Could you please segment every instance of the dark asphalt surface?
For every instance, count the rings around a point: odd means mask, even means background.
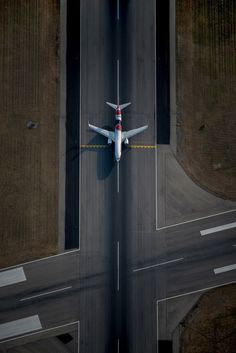
[[[66,57],[66,88],[67,92],[66,107],[66,188],[65,227],[65,249],[79,248],[79,240],[78,236],[79,226],[79,171],[80,166],[78,162],[80,139],[80,127],[78,122],[80,113],[80,52],[80,1],[73,2],[69,0],[66,5],[67,9],[66,22],[67,20],[66,49],[67,50]]]
[[[118,339],[121,352],[130,350],[132,339],[130,288],[127,278],[128,274],[127,270],[130,254],[132,229],[149,223],[150,217],[144,217],[145,213],[153,214],[153,227],[155,199],[152,190],[147,188],[147,181],[154,185],[154,168],[155,154],[154,150],[147,151],[139,150],[126,150],[123,154],[120,166],[120,194],[116,193],[116,167],[114,162],[113,147],[106,150],[88,151],[82,151],[81,160],[82,184],[81,205],[81,273],[92,273],[100,267],[100,271],[104,271],[110,284],[103,292],[103,300],[98,310],[101,322],[107,322],[107,330],[100,332],[96,337],[97,323],[92,319],[95,310],[86,315],[85,321],[89,324],[94,321],[94,329],[87,331],[87,325],[81,326],[81,335],[85,338],[87,345],[82,343],[81,351],[87,352],[104,351],[105,346],[108,352],[117,351]],[[155,88],[155,71],[154,22],[155,18],[154,7],[146,6],[143,1],[128,2],[120,1],[120,21],[117,21],[116,4],[110,5],[100,4],[98,9],[95,4],[85,3],[83,9],[87,15],[83,19],[92,26],[83,26],[85,33],[81,34],[84,40],[81,44],[82,59],[81,63],[82,81],[82,97],[81,132],[82,144],[91,143],[106,143],[102,137],[96,136],[87,129],[87,121],[99,126],[105,126],[114,127],[114,111],[105,105],[105,101],[116,102],[116,60],[120,59],[120,98],[121,104],[131,100],[132,105],[123,112],[123,128],[128,130],[149,123],[149,129],[144,133],[130,141],[134,143],[153,145],[155,141],[155,118],[154,114]],[[117,292],[117,241],[120,248],[120,288]],[[86,292],[84,301],[79,299],[84,307],[89,299]],[[91,308],[95,305],[94,293],[91,293]],[[91,338],[91,330],[95,335]],[[145,45],[145,54],[143,50]]]
[[[81,72],[81,92],[78,86],[71,86],[69,101],[76,105],[68,120],[77,127],[67,143],[70,157],[68,166],[73,165],[70,182],[70,200],[72,241],[79,242],[80,248],[78,252],[23,266],[28,280],[21,284],[0,288],[0,323],[39,313],[43,328],[51,328],[80,320],[80,353],[119,352],[131,353],[157,353],[157,320],[156,301],[170,296],[177,295],[208,286],[236,280],[235,270],[215,277],[213,268],[235,263],[235,230],[225,231],[212,236],[200,237],[200,230],[232,222],[235,218],[235,212],[219,216],[156,231],[156,226],[161,227],[195,218],[233,208],[234,204],[203,195],[197,199],[195,208],[180,190],[193,190],[189,197],[194,199],[199,191],[184,179],[174,160],[165,157],[162,147],[156,149],[124,149],[120,165],[120,193],[117,193],[116,168],[113,147],[78,150],[79,144],[105,144],[106,140],[87,129],[88,121],[98,126],[114,128],[114,112],[104,101],[116,102],[116,60],[120,59],[120,103],[131,101],[132,105],[123,111],[123,128],[127,130],[149,123],[149,129],[131,140],[131,144],[154,145],[156,141],[155,78],[155,2],[151,1],[147,7],[143,0],[120,1],[120,21],[116,19],[116,2],[81,0],[81,18],[80,69],[75,56],[70,75],[77,79]],[[70,286],[68,290],[23,302],[19,299]],[[168,322],[168,311],[163,311],[158,319],[159,324]],[[157,267],[145,268],[179,258],[184,260]],[[119,249],[119,277],[117,265],[118,245]],[[177,186],[172,180],[179,175]],[[7,343],[0,343],[1,350]],[[184,218],[184,208],[188,214]],[[147,268],[137,272],[133,270]],[[78,91],[82,96],[79,101]]]

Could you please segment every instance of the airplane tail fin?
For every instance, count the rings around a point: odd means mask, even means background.
[[[116,110],[118,106],[118,105],[108,102],[105,103],[107,104],[111,107]],[[121,110],[125,108],[131,104],[130,102],[128,103],[126,103],[119,106]]]

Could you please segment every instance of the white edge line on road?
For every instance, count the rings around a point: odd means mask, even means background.
[[[0,346],[1,348],[1,344],[12,341],[18,340],[23,338],[32,336],[41,334],[42,333],[48,332],[65,327],[70,326],[77,324],[78,326],[78,332],[79,330],[79,325],[80,321],[76,321],[74,322],[69,323],[62,325],[57,326],[47,329],[43,329],[39,330],[36,332],[23,335],[14,337],[14,338],[3,340],[0,341]],[[78,341],[78,349],[79,348],[79,343]],[[79,349],[78,352],[79,353]]]
[[[77,321],[78,327],[78,336],[77,334],[78,342],[78,353],[79,353],[80,341],[80,323],[81,322]]]
[[[81,68],[82,56],[81,44],[82,40],[81,41],[82,35],[81,37],[82,28],[82,24],[81,15],[80,18],[80,57],[79,78],[80,82],[79,84],[80,86],[79,91],[80,89],[79,96],[79,131],[80,129],[79,138],[79,208],[78,213],[79,211],[78,220],[79,224],[78,228],[79,244],[79,251],[81,247],[81,194],[82,186],[81,188],[82,180],[82,165],[81,161],[82,157],[81,152],[82,132],[81,116],[82,112],[81,104],[82,100],[82,94],[81,90],[82,86],[81,81],[82,83],[82,72]],[[80,3],[80,14],[82,13],[81,6],[81,0]]]
[[[134,268],[133,272],[136,272],[148,269],[157,267],[172,263],[184,260],[184,258],[177,258],[179,259],[175,259],[161,263],[157,264],[144,267],[135,269]]]
[[[20,299],[20,301],[25,301],[39,297],[45,296],[55,293],[64,291],[68,290],[72,288],[72,286],[68,286],[68,287],[61,288],[56,290],[50,291],[43,293],[27,297]]]
[[[223,284],[208,287],[193,291],[177,295],[160,299],[157,300],[158,303],[174,299],[189,295],[191,295],[205,291],[212,289],[221,287],[232,284],[236,283],[236,279],[235,281],[225,282],[227,283],[221,283]]]
[[[157,46],[156,42],[156,21],[154,21],[154,41],[155,45],[154,50],[154,131],[155,145],[157,146],[157,100],[157,84],[156,86],[157,80],[157,60],[156,55],[157,57],[156,51],[157,53],[156,46]],[[155,209],[156,225],[156,229],[157,227],[157,213],[158,215],[157,206],[157,148],[155,148],[155,193],[156,191],[155,200],[155,205],[156,209]],[[154,8],[154,13],[156,13],[156,2],[155,0],[154,4],[155,10]]]
[[[156,329],[157,345],[157,353],[159,353],[159,315],[158,300],[156,303],[156,316],[157,314],[156,319]]]
[[[206,235],[215,233],[230,229],[235,228],[236,226],[236,222],[232,222],[234,223],[230,223],[214,227],[210,228],[200,231],[201,236],[205,236]]]
[[[34,263],[39,262],[46,260],[47,260],[61,256],[65,256],[70,254],[73,253],[79,252],[79,249],[74,249],[76,250],[73,250],[58,254],[42,258],[34,260],[31,261],[18,264],[3,268],[0,269],[0,273],[1,272],[9,269],[18,267],[23,266]]]
[[[235,212],[236,210],[236,209],[231,210],[225,211],[218,213],[207,216],[205,216],[198,218],[187,221],[182,222],[170,225],[157,228],[156,227],[156,231],[159,231],[165,229],[171,228],[182,225],[194,222],[198,222],[197,221],[209,218],[214,217],[225,214]]]
[[[80,321],[77,321],[77,323],[78,327],[77,325],[78,333],[77,338],[78,340],[78,353],[79,353],[80,349]]]
[[[230,264],[232,265],[223,266],[225,267],[215,268],[214,271],[215,275],[226,272],[234,270],[236,270],[236,264]]]
[[[67,30],[66,32],[67,24],[67,2],[63,0],[60,0],[60,53],[60,90],[59,119],[59,177],[58,210],[59,214],[58,219],[58,248],[60,251],[64,251],[65,237],[65,212],[66,208],[65,197],[66,175],[66,97],[67,93],[66,86],[66,67],[67,57],[66,53],[67,39]]]
[[[119,255],[120,257],[119,250],[119,240],[117,243],[117,291],[119,291],[120,287],[120,282],[119,275],[120,277],[119,270],[120,262]]]
[[[155,207],[156,207],[155,211],[156,221],[156,231],[158,228],[157,221],[158,209],[157,203],[158,205],[157,196],[157,148],[155,148],[155,190],[156,194],[155,197],[156,195],[155,200]],[[156,127],[155,130],[156,132]]]
[[[232,282],[227,282],[219,285],[208,287],[194,291],[189,292],[174,296],[160,299],[156,301],[156,308],[157,318],[156,322],[157,338],[157,353],[159,352],[158,346],[159,340],[159,318],[158,320],[159,315],[159,311],[158,307],[159,303],[170,300],[178,298],[189,295],[191,295],[205,291],[212,289],[221,287],[232,284],[236,283],[236,281],[230,281]]]

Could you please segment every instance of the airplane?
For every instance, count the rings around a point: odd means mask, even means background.
[[[122,119],[121,110],[131,104],[131,103],[122,104],[122,105],[106,102],[107,104],[116,110],[116,122],[114,131],[111,131],[100,128],[88,123],[89,128],[94,131],[106,137],[107,139],[107,143],[110,145],[113,141],[115,144],[115,158],[116,162],[119,162],[121,157],[122,149],[122,143],[123,143],[128,146],[129,142],[129,138],[130,138],[140,133],[148,128],[148,125],[138,128],[127,131],[122,131]]]
[[[89,128],[94,131],[106,137],[107,138],[107,142],[110,146],[114,141],[115,147],[115,159],[117,163],[120,161],[122,150],[122,143],[128,146],[129,142],[129,138],[130,138],[142,132],[148,128],[148,124],[139,128],[134,129],[127,131],[122,131],[122,116],[121,111],[132,103],[119,104],[119,60],[117,63],[117,104],[109,103],[111,102],[106,102],[109,106],[116,110],[115,121],[116,119],[115,127],[114,131],[111,131],[100,128],[88,123]]]

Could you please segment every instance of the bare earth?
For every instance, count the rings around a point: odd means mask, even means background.
[[[193,310],[187,315],[180,328],[182,330],[181,341],[181,353],[236,353],[236,284],[227,286],[212,290],[208,294],[203,295]]]
[[[177,40],[176,44],[177,52],[177,122],[178,150],[177,157],[181,164],[192,179],[205,189],[223,198],[236,200],[236,73],[236,2],[231,0],[218,1],[198,0],[177,0]]]
[[[24,0],[18,1],[0,0],[0,149],[0,197],[1,201],[0,216],[0,267],[6,266],[48,255],[57,253],[58,221],[58,147],[59,99],[59,59],[58,55],[59,11],[58,0]],[[29,129],[26,124],[34,128]]]
[[[226,199],[236,200],[236,59],[236,2],[231,0],[218,1],[198,0],[176,0],[176,18],[177,22],[176,37],[177,61],[176,65],[177,73],[177,131],[178,145],[177,158],[189,176],[203,188],[214,194]],[[181,353],[236,353],[236,285],[214,289],[202,297],[195,308],[188,315],[180,328],[182,332],[181,339]]]

